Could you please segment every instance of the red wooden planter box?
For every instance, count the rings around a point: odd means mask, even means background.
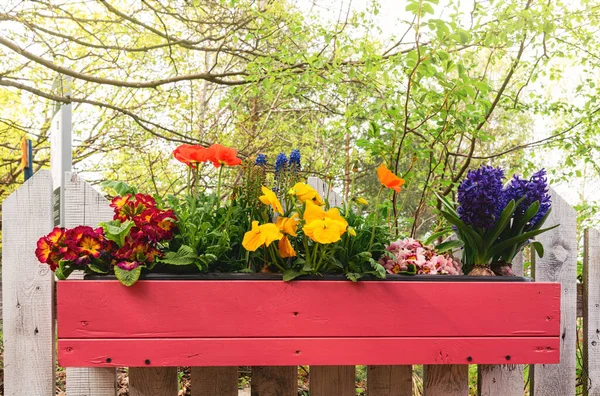
[[[325,280],[284,282],[271,280],[143,280],[128,288],[110,280],[66,280],[57,283],[58,335],[58,362],[64,367],[138,366],[219,366],[445,364],[559,363],[560,285],[555,283],[474,282],[426,282],[362,281],[357,283]]]

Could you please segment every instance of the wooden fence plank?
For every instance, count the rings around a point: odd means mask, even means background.
[[[367,392],[368,396],[412,396],[412,365],[375,365],[367,367]]]
[[[176,396],[178,388],[177,367],[131,367],[129,370],[129,396]],[[95,396],[95,393],[89,396]]]
[[[252,368],[251,391],[251,396],[297,396],[298,392],[298,366],[256,366]]]
[[[4,395],[53,395],[55,391],[55,344],[53,310],[54,277],[48,265],[39,263],[35,255],[37,240],[52,230],[52,180],[49,171],[40,171],[4,200],[2,207],[2,275],[4,351]]]
[[[195,396],[238,396],[238,367],[191,367],[192,394]]]
[[[355,366],[310,366],[310,396],[356,396],[355,385]]]
[[[584,255],[583,278],[583,381],[583,396],[600,396],[600,231],[593,229],[586,229],[584,236]]]
[[[534,278],[536,282],[560,282],[562,290],[561,297],[561,363],[554,365],[537,365],[532,368],[532,396],[566,396],[575,395],[576,389],[576,294],[577,250],[576,212],[563,198],[551,190],[552,202],[552,212],[546,222],[546,227],[560,223],[560,227],[540,235],[536,239],[543,244],[545,251],[544,258],[535,258],[533,269]]]
[[[73,172],[65,172],[64,201],[64,227],[70,228],[82,225],[96,227],[101,222],[111,220],[114,213],[107,200],[89,184]],[[67,396],[114,396],[116,391],[116,372],[114,368],[74,368],[68,367],[66,371]],[[75,272],[69,278],[74,279],[81,279],[84,275],[80,272]]]
[[[424,396],[468,396],[469,392],[468,381],[468,364],[461,365],[428,365],[424,366]]]
[[[478,385],[477,390],[479,396],[523,396],[524,388],[523,365],[478,365]],[[521,253],[515,257],[512,264],[513,273],[517,276],[523,276],[524,268],[523,261],[524,263],[523,254]]]

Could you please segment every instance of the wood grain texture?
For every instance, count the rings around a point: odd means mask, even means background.
[[[576,389],[576,309],[577,253],[576,211],[568,205],[564,199],[551,190],[552,202],[552,212],[546,222],[545,226],[560,224],[560,227],[539,235],[536,239],[543,244],[545,251],[544,257],[534,259],[533,271],[535,282],[560,282],[562,291],[561,296],[561,315],[560,319],[561,333],[561,363],[556,365],[537,365],[531,370],[532,376],[532,396],[568,396],[575,395]]]
[[[469,392],[468,383],[468,364],[452,365],[448,366],[438,365],[431,365],[424,367],[424,396],[468,396]]]
[[[309,380],[310,386],[310,396],[356,396],[355,385],[355,366],[310,366],[310,376]]]
[[[54,295],[54,277],[48,265],[39,263],[35,255],[37,240],[52,230],[52,180],[49,171],[40,171],[4,200],[2,207],[2,280],[4,363],[4,391],[6,395],[53,395],[55,391],[55,344],[53,307]]]
[[[523,365],[479,365],[478,370],[478,394],[481,396],[522,396],[524,393],[524,388]]]
[[[363,337],[359,338],[342,337],[272,338],[248,338],[201,338],[115,339],[59,339],[58,348],[59,363],[64,367],[101,367],[142,366],[147,358],[151,361],[150,366],[222,366],[343,365],[464,364],[468,363],[467,357],[472,356],[472,364],[497,364],[506,362],[505,356],[510,354],[512,363],[556,363],[559,359],[559,337],[487,337],[465,338],[458,337],[440,338],[427,337],[421,338],[380,337],[376,338]]]
[[[129,396],[173,396],[177,395],[178,386],[177,371],[177,367],[129,367]]]
[[[252,367],[251,392],[251,396],[298,396],[298,366],[256,366]]]
[[[583,372],[583,396],[600,396],[600,231],[593,229],[586,229],[584,236],[583,298],[583,363],[584,367]]]
[[[238,367],[192,367],[191,371],[192,387],[192,394],[195,396],[238,396]]]
[[[523,365],[517,365],[512,364],[508,365],[478,365],[478,385],[477,390],[479,396],[523,396],[524,390],[524,386]],[[519,253],[513,261],[512,265],[513,273],[517,276],[523,276],[524,269],[523,260],[523,254]]]
[[[350,337],[401,336],[406,337],[559,336],[559,309],[560,289],[558,284],[497,282],[491,283],[362,281],[357,283],[325,280],[288,282],[251,280],[247,281],[139,281],[131,287],[124,287],[116,281],[87,281],[68,280],[57,283],[58,332],[59,338],[254,337]],[[206,301],[211,303],[189,305],[185,315],[181,315],[181,301]],[[440,306],[439,296],[454,303]],[[256,303],[248,304],[248,295],[256,296]],[[147,301],[153,301],[152,311],[147,310]],[[238,325],[243,317],[244,326]]]
[[[367,367],[367,396],[412,396],[412,365],[372,365]]]
[[[330,207],[340,207],[343,203],[343,198],[337,192],[332,189],[330,191],[328,184],[321,179],[317,177],[308,177],[307,183],[316,190],[323,199],[327,199]]]
[[[73,172],[65,172],[64,199],[64,227],[70,228],[82,225],[96,227],[102,222],[111,220],[114,213],[107,200],[89,184]],[[116,389],[116,370],[109,368],[100,369],[92,368],[66,368],[67,396],[114,396]],[[83,279],[83,273],[75,272],[69,277],[73,279]]]

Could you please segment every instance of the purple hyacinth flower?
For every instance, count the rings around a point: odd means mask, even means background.
[[[514,213],[517,216],[522,216],[525,212],[534,202],[539,201],[540,207],[537,214],[531,220],[528,225],[527,229],[532,228],[536,223],[542,219],[551,207],[551,198],[549,194],[545,169],[542,169],[533,174],[529,180],[523,179],[516,175],[511,180],[510,184],[506,187],[505,192],[508,201],[512,199],[516,201],[525,197]]]
[[[489,166],[482,166],[478,169],[469,171],[467,176],[460,185],[458,189],[458,200],[459,206],[457,211],[461,219],[465,224],[470,225],[478,229],[490,229],[495,223],[505,204],[503,197],[503,187],[504,171],[500,168],[496,168]]]

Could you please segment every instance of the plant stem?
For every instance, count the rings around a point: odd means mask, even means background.
[[[369,244],[368,251],[372,251],[371,250],[373,244],[375,232],[377,224],[378,216],[378,207],[380,199],[381,193],[383,192],[384,188],[385,187],[381,187],[378,193],[375,204],[375,210],[374,215],[375,217],[373,221],[373,225],[370,239]]]
[[[220,192],[222,176],[222,173],[224,165],[221,165],[219,168],[218,176],[217,191],[217,208],[221,207],[220,206]]]

